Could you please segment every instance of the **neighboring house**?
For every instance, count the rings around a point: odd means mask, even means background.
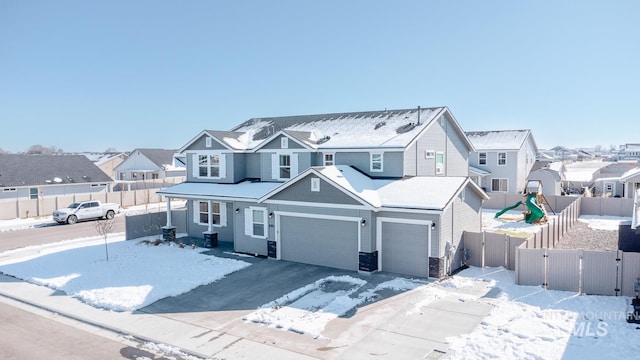
[[[628,198],[634,198],[640,189],[640,166],[635,168],[627,171],[620,177],[620,181],[623,185],[623,197]]]
[[[171,199],[187,199],[187,223],[181,225],[191,237],[213,239],[232,243],[235,252],[364,272],[386,271],[414,276],[439,277],[461,266],[464,260],[461,242],[464,231],[481,231],[481,204],[489,197],[469,178],[468,155],[474,148],[447,107],[250,119],[229,131],[203,130],[179,150],[187,159],[187,182],[157,192],[168,198],[166,235],[172,237],[176,227],[171,223]]]
[[[623,160],[640,160],[640,144],[625,144],[621,146],[620,151],[620,155]]]
[[[637,184],[636,184],[639,162],[636,160],[622,160],[617,162],[609,163],[603,167],[594,175],[595,191],[596,195],[611,197],[618,197],[633,198]]]
[[[183,181],[186,176],[186,169],[183,164],[175,159],[176,150],[160,149],[136,149],[131,152],[127,158],[114,168],[116,179],[119,184],[144,183],[148,187],[153,187],[153,184],[162,184],[166,182],[173,183],[177,183]]]
[[[19,200],[26,199],[37,199],[41,197],[67,195],[84,193],[109,192],[112,185],[113,180],[84,155],[38,155],[16,154],[0,154],[0,200],[5,199]]]
[[[128,157],[128,153],[116,152],[110,152],[106,153],[83,153],[83,155],[90,159],[97,166],[114,180],[118,179],[117,178],[114,169]]]
[[[501,130],[497,131],[475,131],[466,133],[475,150],[470,156],[469,161],[470,165],[490,173],[482,178],[483,183],[478,185],[490,192],[522,193],[525,188],[527,178],[536,160],[538,149],[530,130]]]

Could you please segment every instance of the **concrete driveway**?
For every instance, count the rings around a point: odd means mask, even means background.
[[[446,337],[459,335],[472,331],[491,308],[482,298],[489,289],[481,284],[468,289],[449,289],[434,283],[408,291],[387,291],[373,302],[367,302],[348,313],[329,322],[318,338],[246,321],[241,319],[259,307],[324,277],[346,275],[362,279],[368,283],[358,291],[365,291],[383,282],[398,278],[398,275],[386,273],[362,274],[355,272],[269,259],[230,255],[231,250],[223,247],[211,251],[214,255],[234,258],[253,263],[248,267],[228,275],[215,283],[199,287],[187,293],[174,297],[163,299],[134,313],[141,315],[158,315],[182,323],[209,329],[201,334],[202,350],[208,349],[207,342],[211,342],[211,355],[215,357],[244,354],[253,350],[237,348],[237,339],[244,339],[284,350],[289,354],[299,354],[301,358],[337,359],[438,358],[449,352]],[[434,297],[433,286],[439,287]]]

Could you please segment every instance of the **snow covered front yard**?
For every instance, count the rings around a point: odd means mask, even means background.
[[[139,240],[126,241],[122,238],[115,241],[111,240],[106,250],[104,244],[76,247],[72,247],[73,243],[60,243],[58,247],[42,246],[40,251],[38,246],[30,248],[39,252],[40,256],[28,258],[24,261],[9,263],[0,261],[0,272],[40,285],[46,286],[63,292],[95,307],[118,311],[134,311],[165,297],[174,296],[187,292],[198,286],[215,282],[230,273],[251,265],[249,263],[237,260],[208,256],[201,253],[207,249],[186,247],[182,248],[175,245],[152,245]]]

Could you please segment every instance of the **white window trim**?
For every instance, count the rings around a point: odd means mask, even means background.
[[[505,152],[498,152],[497,155],[497,166],[507,166],[507,153]],[[504,154],[504,164],[500,164],[500,154]]]
[[[4,187],[3,192],[15,192],[18,190],[15,188],[5,188]]]
[[[436,152],[435,171],[436,175],[444,175],[445,173],[445,168],[446,160],[445,153],[443,152]],[[438,163],[437,157],[441,155],[442,157],[442,163]]]
[[[482,152],[478,153],[478,165],[481,166],[487,166],[487,159],[488,157],[487,152]],[[484,163],[481,162],[481,154],[484,154]]]
[[[250,207],[245,209],[245,235],[255,238],[264,239],[268,238],[269,227],[268,222],[268,213],[267,208],[261,207]],[[253,211],[262,211],[263,213],[264,235],[255,235],[253,227],[254,224],[253,219]]]
[[[318,178],[311,178],[311,191],[314,192],[319,192],[320,190],[320,179]]]
[[[383,172],[384,170],[384,153],[382,152],[373,152],[371,153],[370,154],[370,172]],[[374,169],[374,155],[379,155],[380,157],[379,164],[380,162],[380,169]],[[376,163],[378,162],[377,160]]]
[[[208,227],[209,223],[204,223],[200,222],[200,210],[199,206],[201,202],[208,202],[208,219],[213,219],[213,211],[212,211],[214,203],[218,203],[220,211],[220,224],[216,224],[212,223],[211,226],[214,227],[225,227],[227,222],[226,215],[226,203],[217,201],[201,200],[194,200],[193,204],[194,204],[193,208],[194,212],[193,219],[194,223]],[[213,220],[210,221],[213,222]]]
[[[491,191],[494,192],[508,192],[509,186],[509,179],[507,178],[492,178],[491,181]],[[505,190],[494,190],[493,185],[493,181],[495,180],[505,180],[506,186],[505,185]]]
[[[194,178],[203,179],[222,179],[226,178],[226,153],[219,151],[208,151],[204,152],[194,153],[192,159],[192,174]],[[218,172],[219,176],[201,176],[199,172],[200,165],[199,162],[199,156],[207,156],[207,162],[208,164],[212,155],[217,155],[219,159],[218,166],[219,170]],[[209,173],[210,165],[207,165],[207,173]]]
[[[324,153],[323,156],[323,164],[324,166],[328,166],[335,165],[335,153]],[[331,156],[332,160],[331,159],[331,164],[328,164],[327,157],[327,156]]]
[[[290,152],[279,152],[272,154],[272,180],[279,181],[287,181],[293,178],[298,175],[298,154],[288,151]],[[290,155],[290,178],[280,178],[280,155]]]
[[[427,159],[431,159],[435,158],[435,150],[425,150],[425,158]]]

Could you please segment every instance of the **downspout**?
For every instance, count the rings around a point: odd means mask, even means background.
[[[418,174],[418,147],[419,139],[420,138],[416,139],[415,148],[415,175],[417,178]],[[420,125],[420,121],[421,109],[419,105],[417,108],[418,114],[417,124],[418,126]]]

